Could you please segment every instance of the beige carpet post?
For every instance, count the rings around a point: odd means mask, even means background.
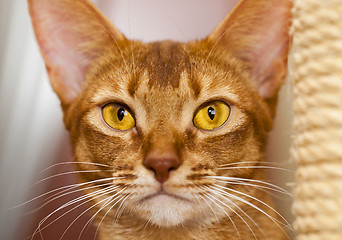
[[[294,126],[296,133],[294,137],[293,156],[297,164],[296,179],[297,183],[294,207],[296,218],[294,225],[297,235],[297,240],[342,240],[342,0],[294,0],[293,21],[293,53],[291,61],[293,68],[292,74],[294,91]]]

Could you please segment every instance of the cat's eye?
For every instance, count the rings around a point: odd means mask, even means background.
[[[127,107],[118,104],[110,103],[105,105],[102,109],[102,115],[105,122],[111,127],[118,130],[127,130],[133,128],[135,125],[135,120],[130,111]]]
[[[230,106],[225,103],[221,101],[212,101],[202,106],[196,111],[195,116],[193,120],[195,126],[200,129],[207,130],[212,130],[217,128],[223,125],[227,120],[230,114]]]

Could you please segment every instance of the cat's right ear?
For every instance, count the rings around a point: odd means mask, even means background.
[[[265,99],[273,99],[284,80],[287,70],[287,59],[290,41],[289,29],[291,24],[291,14],[292,0],[241,0],[231,13],[230,13],[208,38],[209,41],[221,46],[231,52],[232,56],[243,62],[245,66],[249,66],[250,76],[252,83],[254,83],[259,95]]]
[[[92,3],[87,0],[28,0],[29,8],[33,26],[40,50],[45,62],[51,84],[61,100],[63,106],[67,106],[74,100],[82,89],[85,79],[85,75],[93,61],[101,55],[109,45],[118,44],[126,39],[96,8]]]

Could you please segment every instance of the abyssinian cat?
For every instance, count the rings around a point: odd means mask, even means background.
[[[146,239],[150,240],[221,239],[286,239],[286,225],[274,208],[267,189],[279,189],[265,181],[264,166],[267,135],[271,128],[276,106],[277,92],[286,76],[291,4],[290,0],[242,0],[215,30],[204,40],[182,43],[170,41],[146,43],[129,40],[121,33],[87,0],[29,0],[29,8],[35,32],[51,83],[61,101],[66,129],[70,131],[74,157],[80,180],[78,186],[84,190],[85,197],[73,200],[75,204],[87,200],[91,201],[93,214],[102,240]]]

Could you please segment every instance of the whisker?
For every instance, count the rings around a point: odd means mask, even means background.
[[[36,233],[36,231],[40,230],[40,232],[51,225],[52,224],[70,212],[88,202],[92,200],[92,199],[89,200],[83,203],[78,205],[65,213],[50,223],[42,229],[40,229],[40,228],[45,221],[54,214],[60,210],[69,206],[73,204],[84,200],[85,199],[93,197],[93,195],[94,195],[98,194],[94,192],[94,194],[88,194],[85,196],[80,197],[74,200],[68,202],[64,204],[60,207],[55,210],[47,216],[41,220],[38,226],[32,236],[32,239]],[[98,197],[100,197],[99,195]]]
[[[112,167],[109,165],[101,164],[97,163],[87,162],[60,162],[62,163],[57,163],[50,166],[41,171],[41,173],[42,173],[52,168],[63,165],[74,164],[79,164],[90,165],[104,167]]]
[[[279,213],[273,208],[267,204],[257,198],[250,195],[233,189],[223,186],[222,186],[218,184],[214,184],[214,186],[219,188],[234,192],[235,193],[237,193],[249,198],[250,198],[258,202],[267,207],[273,211],[286,222],[286,220],[282,217],[280,213]],[[224,191],[225,193],[226,194],[233,197],[239,198],[238,196],[228,193]],[[241,198],[241,201],[242,199],[244,203],[249,204],[253,204],[249,202],[248,201]],[[258,208],[258,210],[264,211],[263,210]],[[279,220],[277,220],[277,221],[282,224]]]
[[[203,196],[199,195],[199,196],[206,204],[211,210],[215,217],[218,223],[220,222],[220,221],[216,213],[211,206],[206,200]]]
[[[271,216],[263,210],[252,203],[244,199],[233,194],[227,193],[229,192],[224,191],[226,195],[239,201],[246,204],[264,214],[265,215],[279,227],[286,235],[288,237],[287,233],[284,230],[280,225],[281,225],[293,231],[292,227],[291,226],[287,221],[280,213],[270,206],[262,201],[248,194],[243,193],[239,191],[232,189],[216,184],[215,185],[215,186],[244,196],[252,199],[260,203],[268,208],[278,215],[286,224]]]
[[[38,181],[39,182],[34,183],[34,185],[36,185],[42,182],[44,182],[50,179],[56,178],[56,177],[68,175],[72,174],[83,173],[87,173],[104,172],[113,172],[116,170],[81,170],[79,171],[73,171],[61,173],[53,175]]]
[[[211,186],[214,188],[212,189],[216,191],[216,193],[218,192],[222,194],[219,195],[225,199],[225,200],[230,201],[228,202],[234,205],[234,207],[235,207],[247,217],[263,234],[264,232],[260,227],[246,212],[240,207],[230,199],[226,196],[222,195],[223,192],[224,195],[225,191],[214,186]]]
[[[34,211],[37,211],[50,203],[58,199],[71,194],[82,191],[91,189],[99,187],[102,187],[107,185],[110,183],[105,183],[105,184],[93,186],[88,187],[84,188],[81,188],[70,192],[64,193],[60,195],[57,195],[61,193],[59,193],[52,195],[56,197],[53,197],[51,200],[49,196],[48,200],[49,198],[50,200],[46,202],[37,209]],[[65,192],[64,190],[63,192]]]
[[[101,219],[101,220],[97,226],[96,233],[95,231],[95,236],[97,236],[100,226],[105,218],[108,214],[115,206],[117,203],[121,201],[124,197],[125,196],[121,196],[119,200],[116,200],[120,197],[119,196],[115,198],[108,203],[105,207],[109,205],[110,204],[112,204],[115,200],[115,202],[107,211]],[[128,187],[124,188],[119,192],[120,193],[126,189]],[[92,218],[94,217],[96,217],[94,216],[98,213],[94,214]],[[81,235],[80,235],[78,240],[80,240]],[[83,227],[81,234],[84,230],[84,229]],[[86,225],[89,224],[89,220]]]
[[[64,216],[70,212],[83,205],[93,200],[109,193],[115,191],[118,187],[109,186],[108,188],[96,191],[95,192],[90,194],[86,194],[85,196],[79,197],[66,203],[59,207],[39,222],[38,226],[32,235],[32,236],[31,240],[33,240],[33,237],[36,235],[37,231],[41,231],[45,229]],[[67,207],[84,200],[90,198],[90,200],[88,200],[76,206],[70,210],[63,214],[43,228],[41,230],[41,226],[45,223],[46,220],[59,211]],[[94,196],[95,194],[96,196],[99,192],[101,194],[95,197]]]
[[[287,169],[278,167],[266,166],[242,166],[238,167],[220,167],[216,169],[226,170],[243,169],[267,169],[278,170],[285,171],[289,172],[294,173],[294,171]]]
[[[225,34],[229,29],[228,27],[220,36],[216,41],[208,54],[208,55],[205,61],[204,66],[207,64],[209,58],[216,47],[221,39],[222,39]]]
[[[53,198],[55,196],[76,188],[78,187],[82,190],[85,190],[89,188],[81,188],[85,185],[95,184],[94,185],[93,187],[102,187],[106,185],[107,184],[111,184],[111,182],[101,184],[97,185],[97,183],[99,183],[107,181],[111,181],[116,180],[121,178],[123,177],[109,177],[111,178],[106,178],[89,181],[82,183],[75,184],[71,185],[68,186],[70,186],[69,188],[52,195],[53,196],[49,196],[47,199]],[[59,189],[61,190],[60,187]]]
[[[233,181],[229,181],[217,180],[217,182],[228,184],[237,185],[241,185],[255,187],[260,189],[264,189],[280,193],[286,195],[287,195],[293,198],[293,195],[287,191],[283,189],[281,190],[271,187],[260,185],[249,183],[248,183],[241,181],[237,180]]]
[[[128,194],[125,198],[124,196],[124,200],[123,198],[119,206],[115,215],[115,219],[114,223],[117,223],[119,220],[123,212],[127,205],[127,203],[125,202],[127,198],[131,196],[131,194]]]
[[[214,196],[209,195],[206,193],[203,194],[208,198],[206,199],[208,199],[213,202],[216,206],[220,208],[223,212],[229,219],[232,223],[234,228],[235,229],[239,239],[241,240],[240,234],[236,226],[236,225],[232,219],[226,211],[226,210],[211,198]],[[204,190],[206,189],[201,189]]]
[[[102,29],[108,34],[115,43],[117,47],[118,48],[123,61],[126,68],[127,73],[131,72],[129,70],[129,69],[128,65],[124,56],[122,49],[121,49],[119,44],[116,39],[110,31],[101,24],[99,24]]]
[[[114,68],[116,72],[119,72],[120,70],[117,66],[106,57],[103,57],[105,56],[99,54],[96,52],[89,49],[83,49],[84,52],[87,52],[95,55],[99,58],[97,59],[103,60],[109,64],[110,66]]]
[[[130,45],[132,58],[132,63],[133,75],[135,79],[136,77],[136,72],[135,63],[135,59],[133,45],[132,41],[130,41]]]
[[[205,176],[205,178],[212,178],[216,180],[226,181],[239,182],[237,181],[257,183],[263,184],[269,187],[274,189],[278,189],[281,192],[292,197],[294,196],[289,193],[289,192],[282,188],[274,184],[259,180],[251,179],[242,178],[234,177],[216,176]]]
[[[254,238],[255,239],[257,240],[257,238],[254,232],[250,226],[242,216],[238,213],[231,207],[214,196],[212,195],[210,196],[213,198],[221,204],[226,207],[230,210],[242,220],[246,225],[252,234],[253,234]],[[215,194],[218,195],[222,196],[221,194],[217,194],[218,192],[213,189],[206,187],[206,189]],[[253,223],[257,226],[259,226],[255,223],[256,222],[252,220]],[[232,201],[226,198],[225,199],[232,203]],[[237,205],[235,204],[234,204],[235,206]],[[244,212],[243,210],[242,212]]]
[[[149,219],[147,219],[144,225],[143,231],[145,235],[146,232],[146,228],[150,223],[151,225],[151,220]]]
[[[283,164],[273,162],[261,161],[240,161],[242,162],[237,162],[227,163],[219,165],[219,167],[224,167],[237,165],[244,164],[256,164],[261,165],[259,164],[264,164],[264,166],[279,166]]]
[[[110,196],[96,203],[89,207],[85,210],[72,221],[63,233],[61,237],[60,236],[60,240],[62,240],[65,235],[72,225],[82,216],[87,212],[96,206],[100,204],[105,201],[108,202],[113,197],[111,196]]]
[[[196,199],[197,203],[199,203],[199,205],[201,208],[202,212],[205,212],[203,205],[200,203],[204,201],[206,204],[208,206],[215,217],[218,223],[220,222],[220,221],[217,216],[215,212],[214,212],[212,208],[208,203],[204,197],[199,194],[200,195],[195,194],[194,196]],[[198,187],[198,189],[202,190],[203,192],[203,190]]]
[[[122,177],[113,177],[111,178],[107,178],[94,180],[79,184],[73,184],[60,187],[56,189],[51,190],[36,197],[18,205],[11,208],[9,209],[14,209],[28,204],[38,199],[53,193],[63,189],[67,189],[63,191],[67,191],[71,189],[85,185],[94,183],[99,182],[106,181],[115,180]],[[52,197],[56,195],[51,196]],[[59,192],[58,194],[60,194]]]
[[[95,217],[95,216],[107,206],[106,204],[112,200],[112,198],[119,194],[121,192],[118,192],[113,195],[106,198],[94,204],[81,213],[77,218],[73,220],[73,221],[64,232],[61,238],[59,239],[61,240],[66,233],[70,228],[80,217],[93,208],[98,205],[105,201],[106,201],[102,207],[94,214],[93,215],[87,222],[81,232],[81,234],[82,234],[85,228]]]

